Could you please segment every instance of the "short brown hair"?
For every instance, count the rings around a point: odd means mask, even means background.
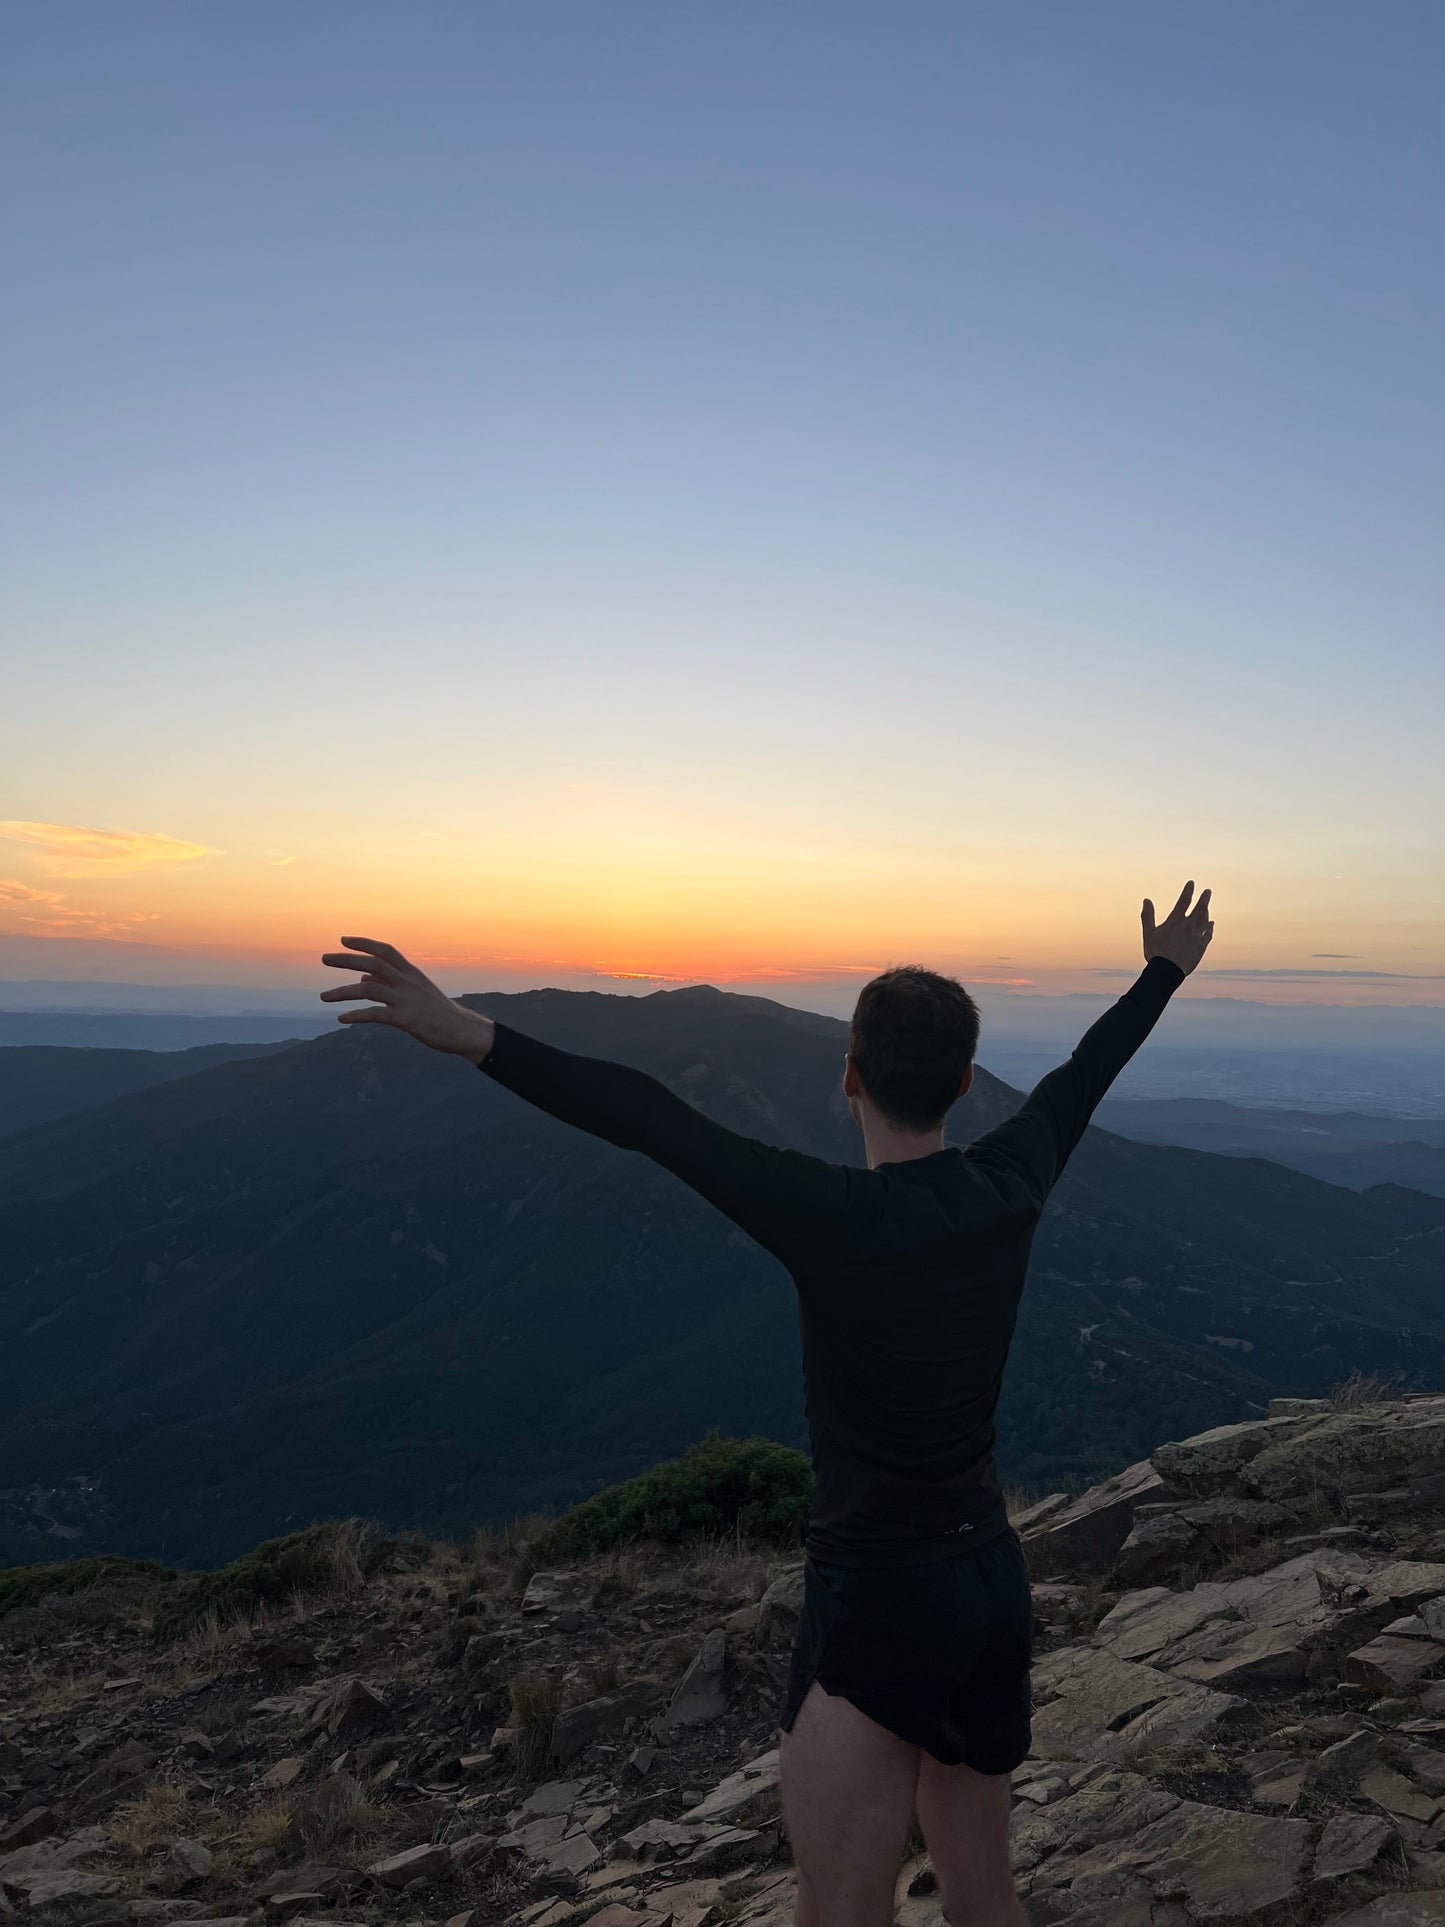
[[[867,983],[860,992],[850,1026],[849,1053],[870,1099],[896,1127],[926,1131],[939,1123],[947,1112],[977,1051],[981,1015],[972,997],[957,980],[912,964],[893,967]]]

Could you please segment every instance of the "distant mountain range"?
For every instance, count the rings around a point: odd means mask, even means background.
[[[571,1500],[679,1449],[712,1426],[804,1442],[792,1288],[778,1265],[665,1172],[543,1117],[460,1062],[438,1058],[382,1027],[364,1027],[213,1065],[10,1135],[0,1156],[0,1562],[103,1548],[208,1563],[314,1516],[352,1512],[448,1532]],[[1387,1184],[1355,1192],[1263,1161],[1141,1143],[1091,1130],[1041,1224],[1000,1426],[1002,1467],[1013,1480],[1049,1483],[1106,1472],[1158,1442],[1256,1409],[1272,1391],[1317,1391],[1359,1366],[1438,1384],[1445,1361],[1445,1212],[1438,1198]],[[548,1041],[638,1064],[732,1126],[836,1160],[860,1162],[861,1146],[838,1089],[846,1027],[842,1021],[703,987],[637,997],[544,990],[467,1000]],[[1011,1112],[1020,1094],[981,1070],[949,1133],[959,1143]]]
[[[1266,1110],[1197,1098],[1156,1100],[1108,1098],[1096,1114],[1100,1125],[1143,1142],[1177,1145],[1234,1156],[1264,1157],[1331,1182],[1362,1190],[1378,1183],[1394,1183],[1445,1197],[1445,1119],[1392,1117],[1341,1111]]]

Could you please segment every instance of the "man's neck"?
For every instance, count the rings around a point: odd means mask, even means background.
[[[925,1133],[900,1130],[883,1120],[870,1117],[863,1124],[866,1161],[870,1170],[884,1163],[900,1163],[935,1154],[945,1148],[942,1124]]]

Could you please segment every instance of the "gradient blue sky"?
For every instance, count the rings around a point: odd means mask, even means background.
[[[1240,996],[1445,1002],[1442,334],[1445,10],[1433,0],[1367,4],[454,4],[47,4],[7,12],[3,61],[5,691],[0,753],[0,975],[289,979],[342,929],[371,926],[476,981],[587,981],[590,973],[809,984],[909,955],[1026,992],[1077,989],[1133,962],[1140,894],[1169,898],[1187,874],[1216,889],[1215,989]]]

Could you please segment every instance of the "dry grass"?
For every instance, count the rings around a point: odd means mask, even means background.
[[[324,1860],[335,1855],[339,1849],[355,1850],[376,1839],[386,1815],[384,1809],[370,1798],[364,1787],[349,1774],[333,1774],[299,1790],[292,1802],[288,1843],[309,1858]]]
[[[564,1699],[561,1683],[557,1678],[533,1669],[515,1675],[509,1685],[510,1715],[509,1723],[516,1733],[514,1757],[519,1774],[525,1780],[539,1777],[547,1768],[553,1723],[563,1709]]]
[[[23,1670],[21,1691],[29,1689],[26,1699],[28,1713],[49,1715],[66,1712],[100,1696],[108,1675],[98,1671],[56,1677],[31,1659]]]
[[[456,1591],[455,1578],[437,1569],[418,1572],[385,1573],[370,1582],[370,1594],[386,1610],[400,1610],[419,1607],[424,1608],[448,1604]]]
[[[1367,1406],[1391,1402],[1399,1397],[1403,1387],[1401,1379],[1378,1374],[1355,1371],[1344,1381],[1334,1386],[1328,1394],[1330,1408],[1337,1412],[1356,1412]]]
[[[253,1809],[244,1818],[234,1837],[235,1843],[247,1849],[279,1855],[286,1848],[291,1820],[291,1804],[284,1799],[274,1798]]]
[[[381,1834],[388,1811],[370,1798],[364,1787],[349,1774],[339,1773],[271,1797],[254,1807],[244,1818],[230,1841],[235,1847],[275,1855],[295,1855],[325,1861],[346,1851],[357,1852],[369,1847]]]
[[[605,1650],[584,1663],[580,1677],[580,1698],[587,1699],[598,1697],[614,1691],[623,1685],[630,1676],[630,1670],[627,1649],[619,1644]]]
[[[729,1535],[721,1539],[695,1542],[687,1547],[684,1561],[677,1576],[678,1584],[696,1596],[730,1599],[740,1604],[754,1602],[766,1588],[768,1574],[776,1558],[776,1548],[757,1549],[741,1535]],[[626,1557],[625,1553],[612,1555],[618,1561]]]
[[[638,1547],[625,1547],[612,1550],[596,1564],[597,1582],[596,1603],[605,1606],[635,1595],[646,1588],[653,1576],[652,1566],[646,1553]]]
[[[214,1673],[222,1669],[226,1660],[256,1632],[270,1630],[285,1620],[263,1605],[245,1617],[223,1618],[213,1611],[207,1613],[193,1630],[168,1648],[166,1658],[171,1690],[177,1690],[196,1675]]]
[[[549,1516],[538,1514],[522,1517],[498,1529],[479,1529],[461,1553],[458,1577],[471,1591],[513,1590],[519,1570],[526,1567],[519,1589],[523,1588],[533,1572],[541,1567],[535,1554],[530,1565],[526,1563],[529,1550],[538,1544],[553,1522]]]
[[[181,1823],[195,1813],[182,1787],[175,1781],[154,1782],[140,1798],[120,1805],[106,1823],[109,1842],[121,1854],[133,1860],[145,1859],[179,1833],[190,1831]]]

